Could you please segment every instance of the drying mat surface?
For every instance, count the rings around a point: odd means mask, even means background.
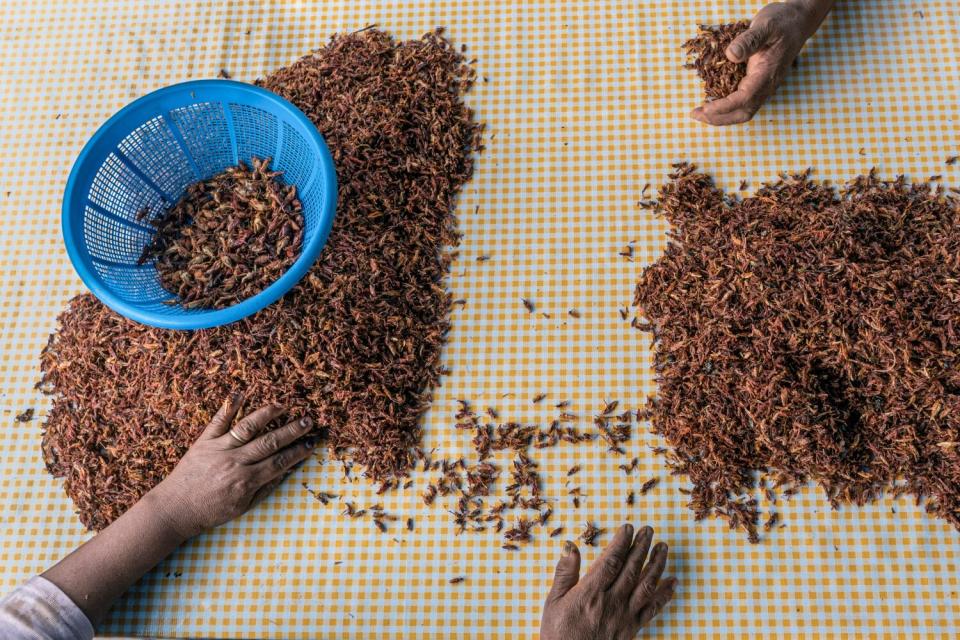
[[[426,421],[427,445],[450,457],[469,450],[468,439],[451,428],[457,397],[496,407],[504,419],[549,420],[554,402],[569,398],[573,411],[588,416],[610,398],[635,409],[653,389],[647,338],[622,321],[617,309],[630,303],[635,278],[663,246],[665,227],[635,206],[645,184],[663,182],[671,161],[693,160],[731,191],[745,178],[752,187],[782,171],[815,167],[817,176],[842,180],[877,166],[884,174],[943,175],[947,185],[960,185],[960,167],[944,166],[945,158],[960,152],[956,108],[960,9],[946,1],[840,3],[784,86],[752,124],[715,130],[686,118],[702,93],[694,74],[681,69],[680,44],[697,26],[752,15],[760,4],[629,2],[355,2],[5,2],[0,30],[0,227],[0,591],[5,592],[57,560],[85,538],[59,485],[43,471],[39,420],[19,425],[13,416],[31,405],[43,416],[46,402],[34,392],[38,354],[63,304],[82,289],[60,244],[60,195],[73,158],[100,123],[135,97],[167,84],[226,71],[246,82],[317,47],[332,33],[376,23],[400,37],[415,37],[438,24],[479,59],[480,82],[469,99],[488,126],[487,150],[460,203],[464,244],[450,286],[467,304],[457,310],[446,358],[452,369]],[[183,547],[124,597],[103,629],[104,633],[159,636],[396,638],[533,637],[561,541],[543,535],[521,553],[503,552],[492,534],[454,535],[447,512],[420,503],[426,480],[382,500],[387,511],[415,519],[416,531],[377,533],[369,519],[348,520],[309,497],[301,484],[346,495],[363,507],[378,501],[362,482],[344,487],[337,466],[313,460],[254,512]],[[681,578],[680,594],[655,627],[654,637],[738,637],[745,633],[782,637],[858,636],[907,637],[946,634],[960,622],[960,534],[922,514],[906,499],[832,512],[818,492],[806,490],[781,511],[787,524],[753,547],[718,521],[694,523],[679,488],[646,446],[654,442],[642,426],[627,452],[640,458],[640,472],[628,479],[598,443],[540,452],[548,496],[560,498],[567,467],[582,464],[583,507],[577,512],[561,497],[553,522],[576,531],[588,518],[609,529],[626,519],[655,525],[674,550],[670,570]],[[645,478],[658,476],[662,483],[628,509],[623,497]],[[637,243],[633,262],[617,255],[631,239]],[[538,312],[528,315],[519,298],[532,299]],[[540,406],[529,401],[537,393],[550,394]]]

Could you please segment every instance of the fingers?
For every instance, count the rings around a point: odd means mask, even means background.
[[[578,583],[579,579],[581,559],[577,546],[569,540],[564,543],[563,553],[556,567],[553,584],[547,598],[548,601],[557,600],[561,598]]]
[[[289,423],[282,427],[263,433],[239,448],[239,452],[245,462],[250,463],[258,462],[269,458],[307,433],[313,426],[312,420],[308,417],[303,418]]]
[[[663,610],[667,603],[671,600],[675,593],[677,582],[676,578],[667,578],[661,582],[655,591],[650,601],[638,614],[638,621],[641,627],[644,627]]]
[[[629,597],[633,593],[645,562],[652,542],[653,530],[650,526],[645,526],[636,535],[624,566],[612,588],[615,594],[625,597]]]
[[[598,559],[594,562],[585,578],[602,590],[608,589],[617,579],[625,563],[632,544],[634,530],[631,524],[625,524],[619,528],[611,541]]]
[[[727,48],[725,52],[727,57],[731,62],[738,63],[746,62],[749,57],[764,47],[770,35],[770,28],[769,23],[765,22],[751,24],[749,28],[734,39]]]
[[[243,402],[243,394],[239,393],[233,393],[226,399],[210,422],[205,428],[201,435],[201,438],[208,439],[218,437],[226,433],[229,429],[233,421]]]
[[[268,405],[257,410],[241,419],[224,437],[229,439],[231,446],[236,447],[244,445],[252,440],[265,429],[268,424],[285,413],[285,409],[276,405]]]
[[[273,455],[255,464],[257,477],[262,478],[269,482],[281,478],[301,462],[310,457],[317,443],[312,439],[308,439],[301,442],[285,447]]]
[[[719,126],[742,123],[750,120],[759,108],[769,92],[767,86],[768,76],[763,73],[751,73],[744,78],[735,92],[724,98],[706,103],[693,111],[690,116],[699,121],[712,125]]]
[[[316,446],[316,439],[307,439],[294,445],[288,446],[269,458],[258,463],[255,468],[255,473],[257,477],[266,479],[265,483],[256,492],[250,504],[251,507],[257,504],[268,496],[278,486],[284,481],[296,465],[310,457]],[[290,425],[303,422],[299,421]],[[312,425],[308,418],[308,424]]]
[[[643,569],[633,593],[631,600],[631,610],[640,611],[645,607],[652,603],[661,577],[665,567],[668,550],[666,543],[660,542],[653,547],[649,561]]]

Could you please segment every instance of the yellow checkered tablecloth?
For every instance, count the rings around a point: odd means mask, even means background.
[[[46,402],[34,391],[39,351],[67,299],[82,289],[62,247],[59,225],[60,196],[72,161],[95,128],[130,100],[161,86],[226,70],[246,82],[317,47],[332,33],[375,23],[401,37],[415,37],[438,24],[479,59],[480,82],[469,99],[488,126],[487,150],[459,205],[464,242],[450,285],[468,304],[457,311],[446,357],[451,370],[426,421],[427,445],[450,457],[470,452],[469,439],[451,428],[458,396],[496,407],[504,418],[543,422],[562,398],[580,415],[590,415],[608,398],[636,408],[653,389],[648,339],[619,318],[640,271],[663,248],[665,226],[635,206],[645,183],[660,184],[674,161],[694,160],[728,189],[772,178],[780,171],[814,167],[818,176],[842,181],[876,165],[884,174],[943,175],[947,185],[960,185],[960,168],[943,164],[960,150],[956,105],[960,90],[960,9],[948,0],[840,2],[787,81],[752,124],[715,130],[686,118],[702,94],[694,73],[683,70],[679,45],[703,23],[751,16],[761,5],[746,2],[492,1],[162,2],[5,0],[0,27],[0,411],[0,593],[7,591],[60,558],[86,537],[58,483],[44,472],[39,445],[41,420],[19,425],[13,416],[31,405],[43,416]],[[105,634],[279,638],[500,638],[533,636],[561,542],[539,533],[535,543],[517,555],[500,550],[501,539],[484,533],[455,537],[448,513],[419,500],[426,480],[382,500],[387,511],[416,520],[416,530],[379,534],[368,519],[345,520],[336,501],[325,508],[300,486],[341,493],[365,507],[379,500],[365,483],[344,484],[338,465],[313,460],[254,512],[184,546],[126,595],[102,630]],[[835,511],[811,488],[781,510],[788,525],[753,547],[718,521],[694,523],[679,488],[646,446],[656,442],[641,426],[627,453],[640,458],[640,474],[627,478],[598,444],[536,452],[547,479],[546,494],[560,500],[553,522],[575,532],[588,518],[609,529],[626,520],[653,524],[674,549],[670,570],[682,579],[679,595],[652,632],[658,637],[951,637],[960,621],[960,533],[924,515],[906,499]],[[583,508],[575,512],[564,497],[565,470],[582,464]],[[623,497],[643,479],[658,476],[662,483],[630,509]],[[551,318],[527,314],[519,298],[527,297]],[[638,248],[633,262],[616,255],[632,239]],[[551,402],[533,406],[529,398],[543,391]]]

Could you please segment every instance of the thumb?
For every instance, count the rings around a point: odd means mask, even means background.
[[[745,31],[736,37],[727,48],[725,52],[728,59],[732,62],[739,63],[746,62],[748,58],[758,51],[765,45],[770,33],[770,27],[765,23],[753,24]]]
[[[556,567],[554,579],[552,587],[548,596],[548,600],[556,600],[561,598],[577,584],[579,580],[580,568],[581,560],[578,548],[574,543],[568,540],[564,544],[563,553]]]

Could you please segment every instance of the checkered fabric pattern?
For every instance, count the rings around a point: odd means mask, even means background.
[[[374,23],[402,38],[415,37],[439,24],[476,59],[481,81],[468,99],[487,126],[487,149],[459,204],[464,242],[449,285],[467,304],[457,310],[445,358],[452,370],[425,421],[426,444],[448,458],[471,453],[468,437],[452,428],[456,397],[496,408],[503,418],[547,424],[561,399],[586,418],[610,399],[636,409],[654,389],[648,340],[618,314],[630,304],[637,275],[664,247],[666,226],[636,205],[646,184],[662,183],[673,161],[692,160],[732,191],[745,179],[752,188],[783,170],[815,169],[815,175],[841,181],[876,167],[884,174],[943,175],[945,184],[960,185],[960,168],[943,164],[960,150],[957,98],[960,93],[960,8],[948,0],[840,2],[783,86],[752,123],[734,128],[709,128],[686,117],[703,95],[694,73],[684,70],[680,44],[702,24],[752,16],[761,4],[741,2],[407,0],[296,2],[177,2],[4,0],[0,25],[0,418],[0,591],[5,592],[50,565],[86,538],[58,482],[45,474],[39,444],[46,401],[34,391],[40,350],[66,300],[83,289],[62,248],[58,213],[65,180],[75,156],[97,127],[124,104],[160,86],[226,71],[247,82],[320,46],[330,34]],[[534,543],[512,554],[491,533],[456,535],[443,504],[428,509],[418,497],[428,479],[418,473],[413,488],[378,498],[364,481],[344,482],[338,464],[314,459],[255,511],[184,546],[125,595],[101,631],[108,635],[274,638],[507,638],[536,636],[542,604],[563,539],[538,533]],[[641,424],[624,459],[639,456],[639,471],[627,478],[597,442],[536,452],[556,512],[551,522],[572,538],[588,519],[609,530],[624,521],[654,524],[673,550],[669,571],[682,581],[676,600],[655,624],[652,637],[695,638],[948,637],[960,623],[960,534],[903,499],[835,511],[811,488],[780,509],[787,524],[755,546],[717,520],[695,523],[682,495],[683,478],[671,478],[647,446],[658,444]],[[339,501],[324,507],[300,483],[366,506],[378,502],[402,519],[381,535],[368,519],[346,519]],[[566,469],[581,464],[576,480],[586,496],[576,511],[566,495]],[[661,483],[629,508],[624,496],[652,476]],[[39,418],[22,425],[13,416],[35,406]],[[632,240],[636,249],[632,262],[617,254]],[[537,305],[532,315],[522,306],[521,296]]]

